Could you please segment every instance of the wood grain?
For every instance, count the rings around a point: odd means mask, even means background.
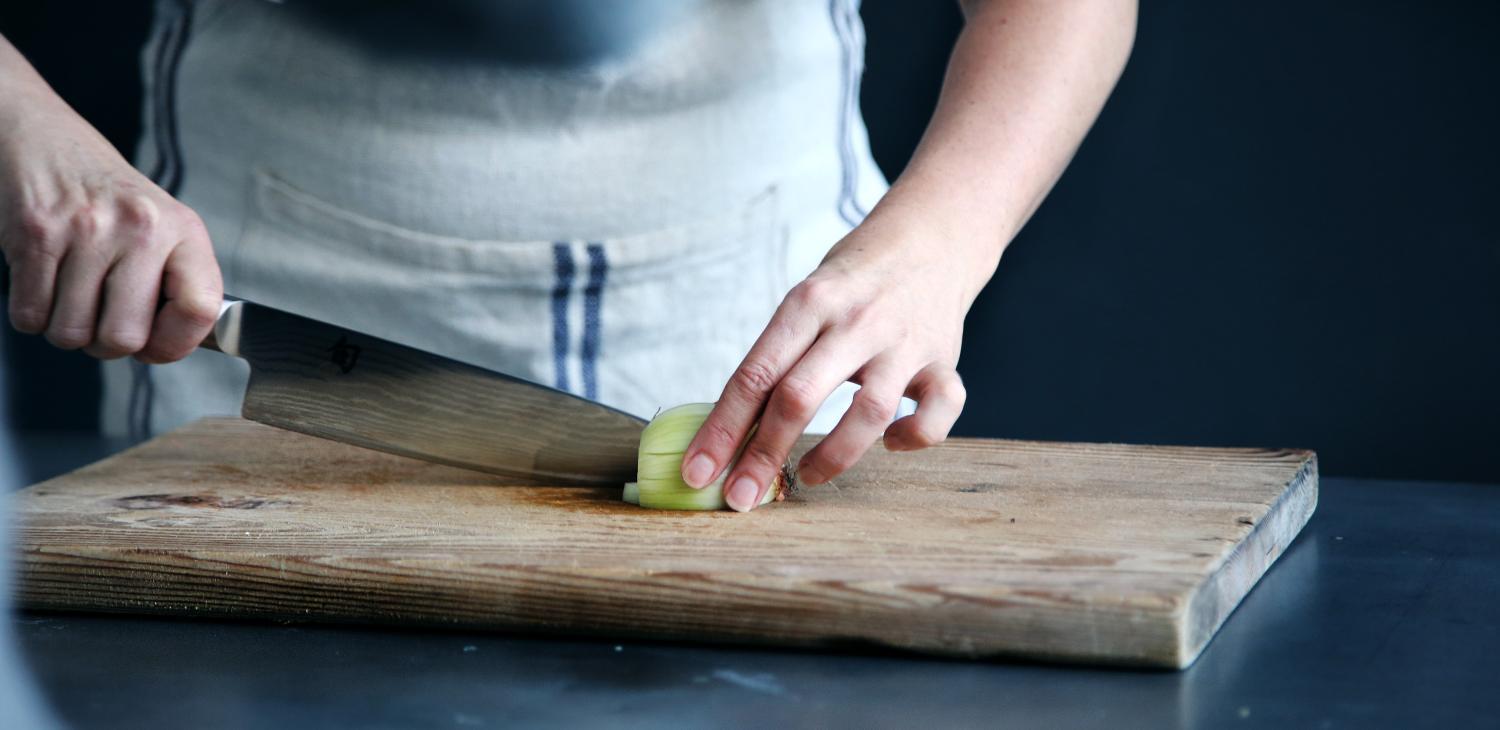
[[[749,514],[658,512],[623,504],[614,488],[507,486],[495,477],[347,446],[234,419],[202,421],[112,458],[20,492],[15,499],[22,564],[19,597],[26,608],[496,627],[534,631],[811,645],[858,643],[969,657],[1003,655],[1062,661],[1185,668],[1311,515],[1317,496],[1316,458],[1307,451],[1185,448],[956,439],[926,452],[898,454],[875,450],[850,475]]]

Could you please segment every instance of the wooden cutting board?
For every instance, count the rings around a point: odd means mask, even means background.
[[[535,631],[806,645],[874,644],[950,655],[991,656],[1181,668],[1191,663],[1228,615],[1310,518],[1317,496],[1316,455],[1306,451],[1185,448],[957,439],[926,452],[896,454],[876,448],[852,473],[749,514],[656,512],[621,503],[618,490],[506,485],[489,476],[359,449],[236,419],[205,420],[15,495],[22,566],[18,595],[26,608],[353,622],[482,626]]]

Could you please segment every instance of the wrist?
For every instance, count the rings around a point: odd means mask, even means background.
[[[916,184],[902,176],[872,210],[861,227],[884,233],[878,238],[895,242],[905,251],[920,260],[909,264],[923,269],[926,264],[941,264],[945,277],[957,285],[967,307],[992,277],[1010,235],[985,217],[977,214],[954,195],[938,187]]]

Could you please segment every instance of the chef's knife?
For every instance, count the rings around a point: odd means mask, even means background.
[[[396,454],[548,484],[619,484],[635,479],[639,439],[645,422],[637,417],[558,390],[359,333],[245,301],[226,302],[212,334],[202,345],[249,361],[251,374],[243,405],[243,417],[282,428]]]

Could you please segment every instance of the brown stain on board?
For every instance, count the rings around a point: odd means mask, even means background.
[[[252,473],[242,468],[222,463],[213,463],[204,465],[205,469],[221,477],[228,477],[244,479],[248,479],[252,477]]]
[[[289,501],[271,498],[247,497],[229,497],[211,494],[145,494],[122,497],[107,501],[114,506],[130,511],[167,509],[173,507],[250,510],[254,509],[283,507],[293,503]]]
[[[518,507],[536,507],[559,510],[577,514],[594,514],[619,512],[624,508],[641,509],[622,500],[621,488],[587,487],[534,487],[524,488],[520,485],[506,485],[501,489],[505,489],[504,503]]]

